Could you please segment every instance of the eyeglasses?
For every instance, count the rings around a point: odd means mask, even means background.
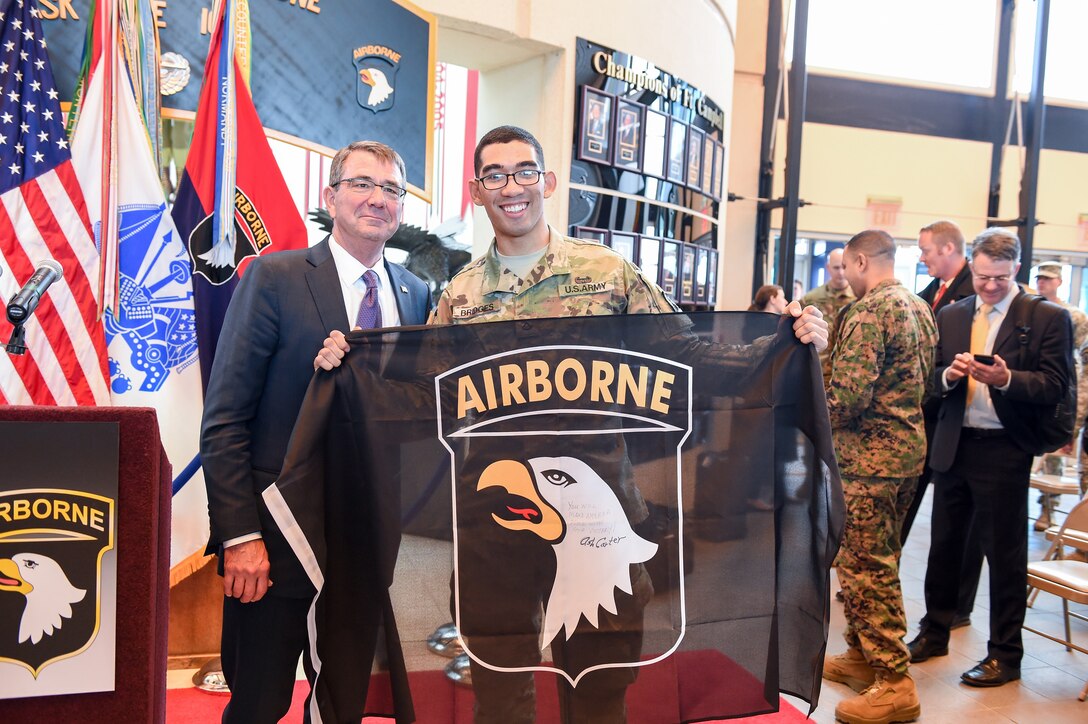
[[[976,274],[972,272],[974,279],[984,284],[991,282],[1002,284],[1008,283],[1012,279],[1012,275],[987,276]]]
[[[355,177],[342,180],[330,185],[335,186],[346,185],[347,190],[356,195],[369,197],[375,188],[380,188],[384,197],[387,201],[396,202],[403,198],[407,192],[406,189],[390,184],[378,184],[368,177]]]
[[[511,173],[493,173],[476,179],[486,190],[498,190],[504,188],[508,185],[510,178],[513,178],[516,184],[520,186],[530,186],[536,184],[539,180],[544,171],[535,169],[524,169]]]

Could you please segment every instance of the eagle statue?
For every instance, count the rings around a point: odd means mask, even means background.
[[[542,645],[546,648],[562,629],[569,641],[582,617],[598,628],[599,608],[616,615],[615,588],[632,595],[631,565],[648,561],[657,553],[658,546],[635,533],[614,492],[590,466],[575,457],[559,457],[538,457],[528,460],[528,466],[518,461],[502,460],[491,463],[480,476],[476,487],[478,491],[494,487],[502,488],[510,495],[504,515],[491,514],[495,523],[511,531],[530,531],[551,544],[556,558],[555,580],[545,610]]]
[[[26,604],[20,623],[18,639],[19,643],[30,642],[36,645],[44,636],[51,635],[62,626],[63,620],[73,616],[72,605],[83,600],[87,591],[74,587],[58,563],[49,557],[31,553],[20,553],[8,559],[0,559],[0,591],[14,591],[25,595]]]
[[[382,71],[373,67],[359,70],[360,81],[372,87],[367,99],[367,104],[372,107],[380,105],[384,101],[393,93],[393,88]]]

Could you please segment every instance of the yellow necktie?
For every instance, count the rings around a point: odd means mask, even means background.
[[[994,306],[982,303],[973,321],[971,332],[970,353],[975,354],[985,354],[986,344],[990,328],[989,315]],[[967,405],[970,405],[979,384],[974,378],[968,376],[967,399]]]

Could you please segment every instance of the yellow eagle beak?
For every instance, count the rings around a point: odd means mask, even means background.
[[[527,505],[512,501],[505,507],[511,518],[502,517],[492,512],[492,519],[502,527],[516,531],[525,530],[533,532],[545,541],[554,542],[563,535],[564,523],[559,513],[539,496],[528,468],[520,462],[509,460],[500,460],[489,465],[481,475],[477,485],[477,491],[495,487],[505,489],[510,495],[525,499]]]
[[[17,564],[14,560],[8,559],[0,559],[0,590],[14,591],[26,594],[33,590],[33,586],[21,578]]]

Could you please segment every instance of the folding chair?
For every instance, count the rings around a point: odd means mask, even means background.
[[[1069,609],[1069,602],[1088,605],[1088,562],[1064,559],[1064,546],[1068,545],[1080,548],[1079,541],[1088,540],[1088,498],[1078,503],[1069,513],[1065,521],[1056,533],[1051,549],[1054,553],[1051,559],[1029,563],[1028,568],[1029,591],[1033,589],[1050,593],[1061,598],[1062,602],[1065,637],[1062,639],[1024,624],[1023,629],[1064,645],[1067,651],[1075,650],[1088,655],[1088,648],[1072,642],[1070,617],[1088,622],[1088,616]],[[1088,681],[1078,698],[1084,702],[1088,696]],[[1033,600],[1033,593],[1029,598],[1029,607]]]

